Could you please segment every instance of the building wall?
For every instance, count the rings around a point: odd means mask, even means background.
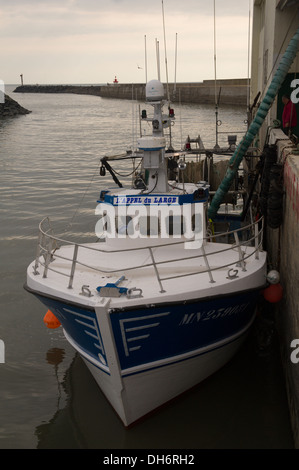
[[[260,100],[264,96],[288,44],[299,26],[299,18],[298,14],[299,0],[294,0],[289,2],[283,7],[285,0],[255,0],[254,3],[252,41],[252,48],[251,91],[251,104],[259,91],[261,94]],[[260,132],[260,148],[264,145],[267,132],[267,127],[270,126],[277,117],[277,109],[279,96],[274,102],[270,111]],[[299,53],[288,73],[293,73],[297,72],[299,78]],[[288,91],[293,91],[293,88]]]

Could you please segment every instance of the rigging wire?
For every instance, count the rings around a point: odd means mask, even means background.
[[[132,173],[133,175],[135,171],[137,171],[140,166],[142,162],[142,158],[136,168],[133,164],[133,171],[130,173],[126,174],[122,174],[117,171],[114,168],[113,171],[114,173],[121,177],[127,177],[132,176]]]

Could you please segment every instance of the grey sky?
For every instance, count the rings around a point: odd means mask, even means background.
[[[112,82],[116,74],[120,82],[141,82],[145,80],[145,53],[144,38],[146,34],[148,75],[148,79],[156,77],[155,39],[159,39],[162,79],[165,79],[163,26],[161,0],[0,0],[1,40],[0,58],[2,64],[0,78],[6,83],[19,83],[21,72],[26,83],[101,83]],[[167,52],[170,82],[174,80],[174,53],[176,32],[178,41],[177,81],[197,81],[214,78],[213,11],[213,0],[164,0]],[[230,78],[247,77],[248,69],[248,40],[249,10],[252,18],[251,0],[216,0],[217,78]]]

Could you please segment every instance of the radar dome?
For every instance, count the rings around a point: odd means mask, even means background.
[[[161,101],[164,97],[164,88],[162,83],[158,80],[150,80],[146,85],[146,99],[149,101]]]

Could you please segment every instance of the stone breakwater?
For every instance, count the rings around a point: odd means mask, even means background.
[[[169,96],[171,102],[193,103],[204,104],[215,104],[215,95],[220,104],[231,105],[246,106],[247,102],[248,88],[249,84],[247,79],[232,79],[230,80],[218,80],[216,86],[213,80],[208,80],[198,83],[189,83],[169,84]],[[118,84],[96,85],[25,85],[17,87],[14,91],[20,93],[66,93],[95,95],[105,98],[112,98],[145,101],[145,83],[140,84]],[[168,89],[164,83],[165,93]]]
[[[13,92],[20,93],[66,93],[81,94],[85,94],[101,96],[100,94],[102,86],[92,86],[94,85],[87,86],[81,85],[83,86],[77,85],[23,85],[17,87]]]
[[[5,118],[15,117],[19,115],[23,115],[28,114],[31,112],[23,107],[9,96],[5,94],[5,99],[4,103],[0,103],[0,119]]]

